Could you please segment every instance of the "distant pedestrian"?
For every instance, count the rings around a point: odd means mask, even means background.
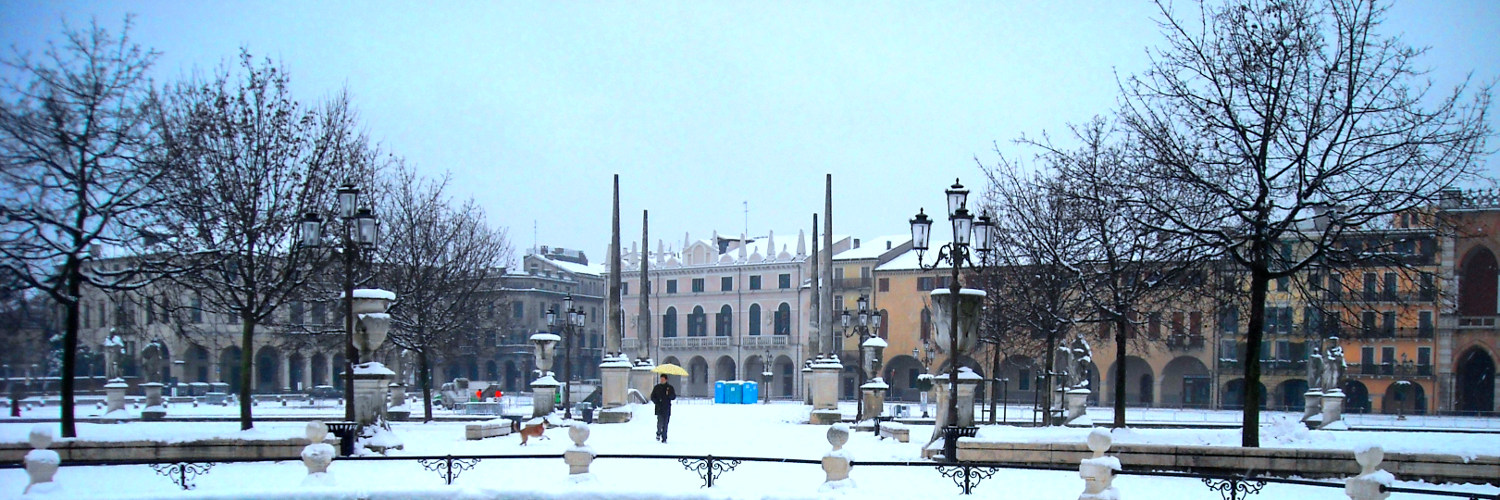
[[[655,385],[651,395],[651,400],[655,406],[655,414],[657,418],[657,428],[656,439],[664,444],[667,440],[667,433],[671,412],[671,401],[675,400],[676,396],[674,387],[668,383],[667,375],[661,375],[659,384]]]

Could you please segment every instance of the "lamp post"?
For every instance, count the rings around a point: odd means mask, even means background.
[[[869,300],[867,296],[861,295],[857,300],[857,315],[852,315],[847,309],[842,312],[840,319],[844,338],[857,337],[859,341],[857,346],[859,361],[858,382],[857,387],[861,387],[867,382],[871,375],[867,372],[867,354],[863,344],[872,334],[872,326],[877,332],[881,323],[881,317],[877,314],[871,314],[869,307]],[[863,419],[863,390],[859,390],[856,418],[857,422]]]
[[[763,395],[763,400],[764,404],[769,404],[771,385],[773,374],[772,352],[771,347],[767,346],[765,356],[763,359],[763,368],[761,373],[762,377],[762,384],[760,388]]]
[[[355,421],[353,366],[360,363],[359,352],[354,343],[355,316],[353,312],[354,266],[360,253],[373,251],[377,237],[378,223],[371,209],[359,207],[359,189],[352,184],[345,184],[337,190],[337,219],[343,223],[333,242],[325,242],[324,218],[316,212],[307,212],[298,226],[298,244],[305,248],[329,247],[341,253],[344,273],[343,278],[345,329],[345,418],[349,421]]]
[[[573,297],[569,294],[564,297],[564,316],[560,319],[558,311],[549,309],[547,313],[547,322],[550,327],[559,327],[563,339],[564,357],[563,369],[564,381],[563,395],[564,419],[571,419],[571,392],[572,372],[571,367],[573,363],[572,349],[575,342],[571,339],[576,331],[585,324],[586,316],[581,306],[575,309]]]
[[[939,253],[930,266],[921,262],[928,247],[932,220],[921,210],[909,223],[911,228],[913,247],[918,253],[918,265],[922,272],[936,270],[946,261],[951,269],[949,289],[952,305],[952,317],[949,322],[949,377],[950,393],[947,420],[944,432],[944,455],[950,461],[956,461],[956,443],[958,435],[958,359],[961,285],[960,280],[960,270],[966,265],[981,273],[993,248],[991,234],[994,225],[988,213],[981,215],[977,222],[966,206],[968,191],[957,180],[946,192],[948,216],[953,232],[953,241],[939,248]],[[978,252],[979,262],[971,260],[971,240],[973,245],[972,251]]]
[[[922,340],[922,347],[919,355],[919,349],[914,348],[912,356],[922,363],[922,371],[920,376],[924,376],[929,377],[927,384],[931,384],[930,379],[931,375],[929,372],[935,357],[935,353],[928,340]],[[925,418],[929,416],[927,406],[929,389],[920,391],[919,396],[922,414],[921,416]]]

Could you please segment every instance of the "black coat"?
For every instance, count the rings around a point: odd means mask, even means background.
[[[655,404],[655,415],[665,415],[669,416],[671,413],[671,401],[675,400],[676,396],[674,387],[667,383],[660,383],[654,386],[650,399]]]

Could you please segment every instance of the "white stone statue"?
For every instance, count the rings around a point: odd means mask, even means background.
[[[1337,391],[1341,392],[1340,384],[1342,380],[1345,366],[1345,358],[1337,337],[1329,337],[1330,345],[1327,347],[1323,369],[1323,392],[1328,393]]]
[[[1322,388],[1323,366],[1323,359],[1319,345],[1314,344],[1310,350],[1306,366],[1307,372],[1306,376],[1310,391],[1316,391]]]

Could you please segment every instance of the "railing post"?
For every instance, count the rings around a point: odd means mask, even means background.
[[[706,488],[713,488],[714,475],[713,473],[714,467],[714,457],[710,454],[706,456],[706,464],[708,473],[706,476]]]
[[[179,475],[181,482],[182,487],[185,491],[190,489],[187,482],[186,477],[187,464],[185,462],[179,470]]]
[[[453,480],[452,467],[452,455],[450,454],[445,457],[446,472],[445,477],[445,482],[447,485],[451,485]]]

